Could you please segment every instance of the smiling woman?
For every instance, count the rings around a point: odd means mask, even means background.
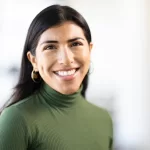
[[[88,43],[85,36],[83,31],[82,28],[77,25],[72,21],[65,21],[65,22],[48,29],[42,33],[39,40],[35,52],[36,50],[36,56],[33,56],[30,50],[27,54],[28,58],[32,64],[34,71],[39,72],[43,80],[51,87],[57,91],[63,94],[71,94],[77,91],[79,88],[84,78],[87,73],[89,68],[90,58],[90,54],[92,47],[92,42]]]
[[[0,137],[0,149],[3,150],[49,150],[49,149],[56,150],[108,150],[112,149],[113,134],[112,129],[112,122],[108,113],[103,109],[92,104],[85,100],[85,94],[88,83],[88,75],[90,60],[90,54],[92,49],[91,34],[88,25],[83,17],[74,9],[68,6],[53,5],[44,9],[35,17],[30,26],[28,32],[24,48],[20,73],[20,78],[8,105],[4,107],[0,117]]]

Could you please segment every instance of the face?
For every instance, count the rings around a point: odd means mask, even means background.
[[[36,56],[33,56],[29,51],[27,54],[28,58],[32,64],[35,71],[39,71],[40,74],[43,80],[51,87],[57,91],[63,94],[71,94],[77,91],[79,88],[89,68],[90,58],[90,53],[92,48],[92,44],[91,43],[89,44],[86,39],[83,32],[82,28],[72,22],[66,22],[58,26],[55,26],[46,30],[40,37],[38,44],[36,48]]]

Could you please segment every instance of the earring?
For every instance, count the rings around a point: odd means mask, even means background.
[[[34,69],[31,73],[31,77],[34,82],[36,83],[40,83],[41,79],[40,75],[38,71],[34,71]]]
[[[90,61],[90,66],[88,72],[89,75],[93,73],[94,71],[94,67],[92,61]]]

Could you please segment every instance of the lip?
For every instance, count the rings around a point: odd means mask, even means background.
[[[69,81],[73,80],[76,76],[80,68],[72,68],[70,69],[66,69],[58,70],[61,71],[66,71],[74,69],[76,69],[76,70],[74,74],[65,76],[61,76],[55,73],[56,72],[58,72],[56,71],[54,71],[54,74],[60,79],[65,81]]]

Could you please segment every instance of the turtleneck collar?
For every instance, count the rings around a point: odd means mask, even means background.
[[[42,95],[42,99],[43,97],[45,101],[52,107],[56,107],[61,108],[66,107],[70,107],[70,106],[78,101],[78,99],[81,99],[82,95],[81,96],[82,86],[80,87],[78,91],[72,94],[68,95],[63,94],[58,92],[52,88],[47,84],[43,82],[41,85],[39,92],[38,92],[41,97]]]

